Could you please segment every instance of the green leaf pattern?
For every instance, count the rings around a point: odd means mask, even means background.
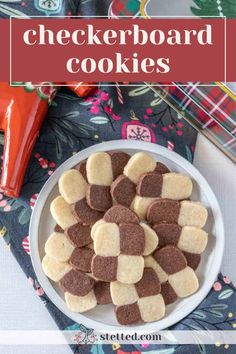
[[[236,1],[234,0],[193,0],[197,7],[195,7],[191,6],[191,10],[193,14],[200,17],[211,16],[217,16],[217,17],[221,16],[221,17],[225,16],[228,18],[236,18]]]

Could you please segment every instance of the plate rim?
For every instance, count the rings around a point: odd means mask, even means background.
[[[142,331],[142,333],[149,333],[158,330],[162,330],[171,326],[180,321],[192,312],[204,299],[209,292],[216,279],[221,267],[223,256],[225,239],[223,218],[218,201],[212,189],[207,181],[194,165],[177,153],[157,144],[130,140],[112,140],[93,145],[83,150],[72,156],[62,163],[49,178],[43,186],[39,194],[31,216],[29,228],[30,254],[32,264],[36,275],[39,282],[49,299],[62,313],[77,323],[85,323],[87,327],[92,328],[99,332],[103,333],[102,327],[106,326],[106,332],[124,332]],[[214,206],[214,220],[217,221],[216,230],[220,237],[217,237],[217,249],[213,250],[217,253],[213,258],[212,269],[204,285],[196,293],[191,296],[195,301],[191,301],[177,312],[174,316],[170,315],[158,321],[135,326],[123,326],[107,324],[88,318],[82,314],[74,313],[67,308],[65,302],[56,291],[49,280],[43,272],[42,267],[36,265],[41,263],[38,246],[38,233],[41,216],[43,209],[48,197],[58,181],[59,177],[63,171],[67,170],[87,157],[92,153],[96,151],[118,150],[140,150],[151,153],[158,154],[163,157],[167,158],[185,168],[190,173],[194,173],[201,181],[201,185],[204,185],[204,189],[208,189],[208,193],[209,199]]]

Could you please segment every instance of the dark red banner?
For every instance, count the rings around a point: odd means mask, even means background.
[[[133,19],[112,20],[102,19],[52,19],[38,18],[36,19],[20,19],[0,20],[0,36],[2,51],[0,71],[0,80],[16,82],[34,81],[38,82],[47,81],[126,81],[130,82],[147,81],[155,81],[160,82],[177,81],[181,82],[192,81],[210,82],[215,81],[236,81],[235,54],[233,43],[236,32],[236,20],[212,19],[153,19],[149,20]]]

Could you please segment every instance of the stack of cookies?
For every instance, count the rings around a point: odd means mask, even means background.
[[[124,326],[136,323],[157,321],[165,315],[165,307],[177,300],[191,295],[197,291],[199,286],[198,279],[195,273],[207,244],[208,234],[202,229],[207,219],[207,210],[202,204],[190,200],[193,187],[191,179],[187,176],[170,171],[167,167],[146,153],[139,152],[131,156],[124,152],[97,152],[70,170],[63,173],[58,182],[60,195],[51,204],[51,213],[56,222],[55,230],[49,237],[45,245],[45,255],[42,261],[42,266],[45,273],[51,280],[58,283],[65,293],[65,300],[69,310],[81,313],[92,309],[98,305],[114,304],[117,321]]]

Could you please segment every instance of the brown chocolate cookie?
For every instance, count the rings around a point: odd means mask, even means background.
[[[135,224],[139,223],[139,219],[137,215],[132,211],[128,208],[124,206],[120,205],[116,205],[112,207],[105,213],[105,214],[103,218],[106,222],[114,223],[118,224],[123,223],[130,223]]]
[[[130,158],[130,155],[126,154],[128,153],[120,152],[111,152],[109,154],[111,158],[112,169],[113,173],[113,180],[115,180],[119,175],[123,174],[123,171],[125,166]]]
[[[142,320],[141,317],[140,311],[137,303],[135,303],[133,304],[121,306],[116,307],[116,317],[118,322],[122,325],[128,325],[140,322]]]
[[[173,274],[178,272],[185,268],[187,266],[187,262],[186,259],[183,254],[179,249],[174,246],[166,246],[154,252],[153,257],[156,261],[167,274]]]
[[[58,233],[64,233],[64,231],[57,223],[54,228],[54,231]]]
[[[168,245],[172,245],[177,246],[180,236],[182,228],[178,225],[177,224],[161,223],[163,224],[158,224],[153,226],[153,230],[157,233],[159,240],[159,245],[157,246],[162,247]]]
[[[139,297],[145,297],[154,295],[158,295],[161,291],[161,284],[159,280],[155,271],[151,268],[145,268],[144,270],[142,279],[137,283],[136,282],[135,287]]]
[[[120,252],[121,254],[130,255],[142,255],[144,251],[145,245],[145,236],[143,228],[140,225],[136,224],[129,224],[123,223],[119,225],[120,239]]]
[[[110,293],[110,283],[106,282],[97,282],[94,287],[94,291],[97,302],[99,305],[108,304],[112,303],[112,301]]]
[[[163,297],[166,306],[167,305],[174,303],[177,299],[178,297],[174,290],[169,283],[170,282],[166,282],[161,284],[161,294]]]
[[[80,172],[86,181],[87,181],[86,165],[87,161],[88,160],[83,160],[85,161],[82,161],[73,168],[77,169]]]
[[[177,201],[169,199],[159,199],[155,201],[148,207],[147,214],[147,219],[148,223],[153,225],[158,224],[163,222],[172,223],[177,223],[180,211],[180,203]]]
[[[92,259],[94,255],[94,251],[92,249],[85,247],[83,248],[75,248],[70,258],[69,262],[73,267],[74,268],[80,270],[84,272],[90,273],[91,271],[91,267]]]
[[[84,296],[88,294],[90,292],[93,287],[95,283],[94,279],[83,272],[74,269],[70,271],[60,280],[59,284],[64,291],[76,296]]]
[[[187,261],[188,266],[192,268],[194,270],[196,270],[198,267],[200,263],[201,259],[201,255],[199,254],[190,253],[186,252],[183,252],[184,255]]]
[[[66,235],[72,244],[76,247],[82,247],[86,246],[92,242],[92,239],[90,235],[91,231],[91,230],[90,226],[85,226],[78,223],[66,229],[65,232]]]
[[[89,207],[95,210],[101,211],[105,211],[112,207],[112,199],[109,186],[91,185],[89,185],[87,190],[86,197],[87,203]]]
[[[163,183],[163,178],[161,174],[157,173],[150,172],[142,175],[139,179],[136,190],[138,195],[144,197],[157,198],[161,196],[162,187]]]
[[[99,211],[91,209],[87,203],[86,200],[86,198],[84,198],[76,203],[74,209],[74,215],[78,221],[79,222],[85,225],[92,225],[97,221],[103,217],[103,213]]]
[[[122,206],[130,207],[131,204],[136,194],[136,186],[129,178],[124,175],[121,175],[112,183],[111,188],[111,193],[113,201],[117,204],[124,205]]]
[[[158,162],[156,163],[156,167],[154,171],[154,172],[162,174],[169,173],[170,171],[168,167],[162,163]]]
[[[117,276],[118,258],[116,257],[103,257],[97,255],[93,257],[92,264],[92,272],[95,278],[96,278],[102,281],[107,282],[115,281]]]

